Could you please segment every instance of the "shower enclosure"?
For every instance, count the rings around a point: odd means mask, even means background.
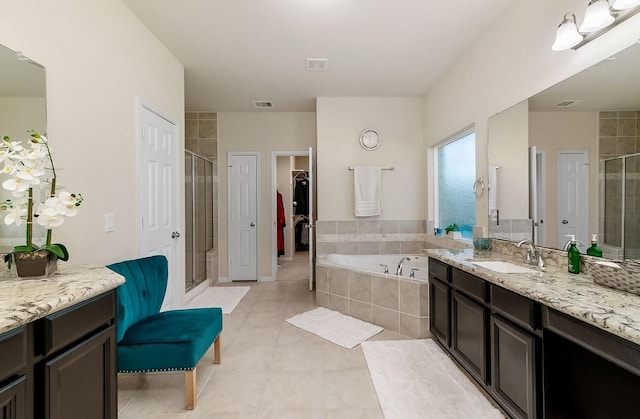
[[[636,153],[604,160],[604,232],[603,244],[617,248],[621,252],[617,255],[624,259],[640,259],[640,153]]]
[[[186,252],[185,263],[185,291],[193,288],[207,278],[207,253],[214,248],[214,162],[189,151],[185,151],[185,248]]]

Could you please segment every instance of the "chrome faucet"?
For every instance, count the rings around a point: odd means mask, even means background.
[[[409,261],[412,260],[408,257],[403,257],[398,264],[396,272],[396,275],[402,276],[402,271],[403,265],[405,261]]]
[[[540,265],[541,255],[540,255],[532,241],[528,239],[525,239],[518,242],[515,246],[519,248],[524,245],[528,245],[527,251],[525,255],[525,263],[533,265]]]

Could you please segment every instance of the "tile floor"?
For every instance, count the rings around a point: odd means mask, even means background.
[[[120,375],[118,379],[118,396],[119,418],[164,418],[217,419],[246,418],[310,419],[323,418],[383,418],[361,347],[347,350],[288,324],[285,319],[316,307],[315,294],[308,291],[307,281],[294,280],[266,283],[250,283],[250,290],[231,314],[224,316],[224,329],[222,335],[222,363],[214,366],[212,348],[198,365],[197,388],[198,395],[196,410],[184,411],[184,374],[173,373]],[[371,339],[408,339],[393,332],[384,331]],[[222,284],[222,286],[249,285],[246,283]]]

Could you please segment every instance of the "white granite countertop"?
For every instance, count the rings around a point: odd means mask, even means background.
[[[570,274],[565,270],[548,266],[544,272],[535,267],[527,266],[538,271],[534,273],[499,273],[473,264],[471,260],[503,260],[526,266],[520,261],[509,258],[501,253],[489,251],[477,251],[473,249],[458,250],[436,249],[426,249],[428,256],[446,263],[543,304],[547,306],[632,342],[640,345],[640,296],[606,287],[595,283],[590,275],[582,274]]]
[[[125,282],[125,278],[103,266],[69,266],[63,265],[52,277],[45,279],[17,279],[9,277],[9,272],[5,271],[0,274],[0,334],[43,317],[113,289]]]

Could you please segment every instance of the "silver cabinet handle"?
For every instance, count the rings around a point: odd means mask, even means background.
[[[178,238],[180,237],[180,233],[177,231],[175,231],[171,233],[171,238],[174,239]]]
[[[250,224],[251,227],[254,227],[255,225],[254,221],[253,223],[252,221]]]

